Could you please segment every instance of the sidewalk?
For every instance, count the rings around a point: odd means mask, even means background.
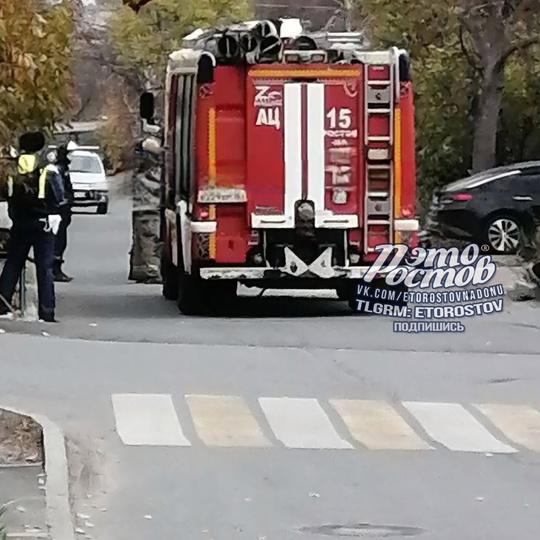
[[[48,538],[46,520],[45,476],[43,467],[42,434],[41,427],[29,418],[5,411],[0,409],[0,508],[4,507],[4,512],[1,518],[2,524],[6,527],[9,539],[39,539]]]
[[[45,492],[41,489],[39,482],[43,482],[43,469],[42,464],[36,465],[15,465],[11,466],[0,465],[0,507],[6,506],[5,512],[1,519],[8,531],[8,539],[19,540],[26,540],[49,539],[47,532]]]

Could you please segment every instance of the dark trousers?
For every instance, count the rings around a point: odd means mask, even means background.
[[[71,210],[68,210],[61,214],[62,220],[60,224],[58,232],[56,236],[54,253],[55,257],[56,268],[58,271],[64,261],[63,257],[67,246],[67,230],[72,220],[72,215]]]
[[[28,220],[14,220],[8,244],[8,256],[0,280],[0,293],[8,303],[12,303],[17,283],[20,278],[31,248],[33,247],[37,274],[39,305],[39,319],[49,320],[55,317],[55,294],[53,270],[54,257],[55,235],[51,232],[45,232],[46,224],[36,219]]]

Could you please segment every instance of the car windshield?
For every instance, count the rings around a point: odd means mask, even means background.
[[[69,168],[70,172],[100,174],[103,172],[100,159],[96,156],[85,156],[75,155],[70,158],[71,162]]]

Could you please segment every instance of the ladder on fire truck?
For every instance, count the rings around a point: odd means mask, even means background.
[[[378,237],[376,244],[393,243],[393,219],[394,177],[393,164],[394,132],[394,118],[396,94],[395,89],[399,82],[396,76],[396,70],[394,64],[377,65],[368,63],[365,78],[365,97],[364,132],[366,153],[365,166],[364,236],[364,252],[369,253],[374,253],[376,245],[372,245],[372,238]]]

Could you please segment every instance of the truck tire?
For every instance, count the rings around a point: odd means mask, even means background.
[[[336,293],[340,301],[350,301],[354,297],[356,290],[356,283],[352,282],[349,280],[344,280],[344,283],[340,283],[336,289]]]
[[[165,299],[175,301],[178,299],[178,269],[166,256],[162,256],[161,261],[161,272],[163,285],[162,292]]]
[[[178,271],[177,306],[180,313],[186,315],[199,315],[204,314],[207,303],[207,290],[205,281],[202,278]]]
[[[108,212],[108,206],[109,208],[108,202],[104,202],[106,203],[100,203],[97,207],[97,214],[102,215],[106,215]]]
[[[235,304],[237,293],[237,282],[230,280],[211,280],[206,282],[206,306],[208,311],[218,315],[220,314],[225,315]]]

